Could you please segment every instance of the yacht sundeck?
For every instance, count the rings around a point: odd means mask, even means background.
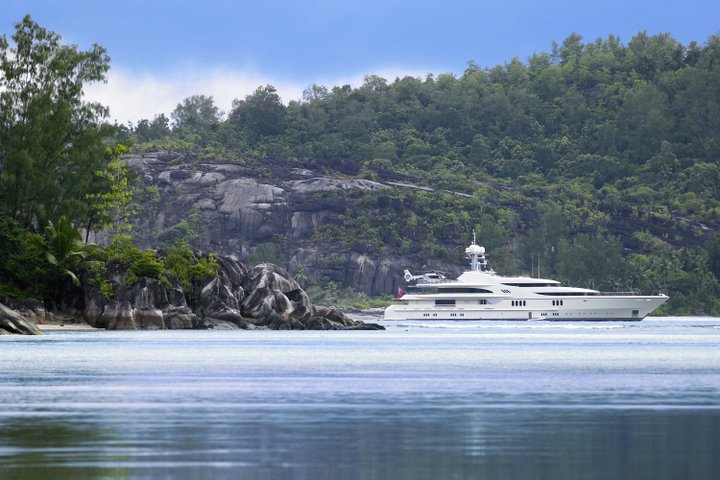
[[[563,286],[559,281],[523,276],[500,276],[488,266],[484,247],[479,246],[474,241],[464,252],[471,261],[469,270],[453,280],[424,275],[412,276],[407,270],[405,277],[419,282],[384,311],[384,320],[494,320],[635,321],[641,320],[668,300],[668,296],[663,294],[645,296],[627,292],[605,293],[590,289]]]

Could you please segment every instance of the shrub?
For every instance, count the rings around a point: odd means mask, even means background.
[[[193,281],[201,281],[216,275],[219,269],[220,265],[213,254],[209,254],[205,257],[200,257],[196,262],[191,268],[192,276]]]
[[[167,274],[175,278],[186,291],[191,289],[192,283],[201,281],[216,275],[219,269],[219,264],[213,254],[198,258],[187,244],[184,243],[170,248],[165,261]]]
[[[185,245],[175,245],[169,249],[165,260],[166,266],[166,273],[174,277],[181,286],[187,291],[191,288],[192,274],[191,267],[195,259],[195,257],[189,246]]]
[[[164,265],[162,261],[155,256],[155,252],[148,250],[141,253],[132,263],[128,271],[129,277],[125,279],[130,283],[136,283],[129,281],[134,279],[136,282],[139,277],[147,277],[159,280],[164,270]]]
[[[115,292],[111,282],[105,279],[101,279],[99,285],[99,289],[102,295],[105,299],[107,301],[111,300],[114,296]]]
[[[20,250],[7,259],[6,267],[16,287],[34,297],[39,298],[46,298],[50,283],[56,279],[49,275],[49,267],[46,255],[47,247],[43,236],[35,233],[23,232]]]
[[[129,265],[135,262],[143,253],[140,249],[133,245],[130,235],[124,234],[118,234],[113,237],[110,245],[107,250],[107,259],[109,262],[113,262],[125,265]]]

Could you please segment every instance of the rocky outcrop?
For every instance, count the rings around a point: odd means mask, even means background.
[[[215,276],[187,293],[177,284],[169,288],[160,281],[142,277],[132,287],[126,288],[118,284],[113,300],[106,303],[95,287],[86,285],[84,318],[93,326],[113,330],[142,329],[238,329],[257,328],[282,329],[383,329],[380,325],[367,324],[353,320],[337,309],[314,308],[306,293],[285,269],[272,264],[261,264],[250,270],[233,257],[217,256],[219,270]],[[188,298],[192,298],[193,310],[188,303]]]
[[[40,335],[43,333],[34,322],[24,317],[15,311],[0,303],[0,335],[9,334]]]
[[[356,322],[346,315],[340,310],[335,308],[321,307],[313,307],[312,314],[306,323],[308,329],[324,330],[333,329],[331,330],[345,329],[368,330],[382,329],[382,327],[376,324],[368,324],[361,322]]]
[[[177,286],[171,289],[169,295],[164,285],[160,281],[143,277],[139,279],[137,283],[128,289],[121,287],[117,289],[113,300],[101,308],[97,305],[104,303],[94,295],[86,295],[87,301],[84,317],[93,326],[112,330],[135,329],[186,329],[198,327],[197,317],[188,306],[181,288]]]
[[[296,281],[282,268],[272,264],[262,264],[257,266],[250,271],[245,283],[246,291],[250,292],[243,304],[243,312],[258,325],[268,325],[275,329],[305,328],[304,322],[310,318],[312,307],[309,298]]]
[[[203,324],[206,328],[214,328],[218,326],[226,328],[248,328],[242,312],[242,304],[245,298],[245,291],[243,287],[247,272],[247,268],[241,263],[230,257],[216,257],[220,265],[220,268],[217,275],[202,287],[196,309],[197,314],[202,318]]]
[[[152,248],[176,234],[176,226],[193,215],[201,227],[202,234],[197,245],[204,250],[224,255],[237,255],[244,260],[251,258],[260,244],[274,243],[277,236],[293,240],[283,247],[282,256],[288,260],[286,267],[293,268],[293,260],[302,257],[302,250],[317,248],[310,239],[321,226],[333,223],[353,205],[335,192],[380,191],[398,187],[365,179],[328,176],[308,169],[291,167],[278,160],[264,162],[262,167],[250,167],[234,163],[198,159],[192,156],[173,152],[157,152],[125,157],[123,161],[138,171],[145,185],[158,187],[161,200],[154,205],[145,205],[142,217],[138,219],[136,231],[141,233],[141,247]],[[405,258],[381,259],[367,253],[364,244],[348,249],[339,249],[337,245],[331,253],[324,247],[322,254],[306,257],[309,263],[303,263],[309,279],[316,280],[327,278],[371,295],[386,294],[396,291],[404,269],[416,263]],[[100,244],[106,239],[96,238]]]
[[[38,300],[30,298],[19,304],[17,306],[13,305],[15,311],[27,320],[35,324],[53,323],[53,314],[46,309],[44,303]]]

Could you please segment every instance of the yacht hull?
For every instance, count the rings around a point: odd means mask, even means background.
[[[526,307],[472,305],[471,300],[465,303],[459,302],[452,308],[435,306],[429,303],[423,306],[423,302],[411,302],[406,305],[398,304],[391,305],[385,311],[384,320],[422,320],[462,321],[485,320],[521,321],[543,320],[548,321],[640,321],[668,299],[665,295],[658,296],[608,297],[585,299],[564,299],[563,306],[553,306],[550,300],[526,300]]]

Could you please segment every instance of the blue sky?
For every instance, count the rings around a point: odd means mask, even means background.
[[[313,83],[331,86],[344,83],[359,84],[365,74],[379,74],[391,80],[400,75],[423,76],[427,73],[462,72],[470,59],[482,66],[495,66],[516,57],[524,60],[534,52],[550,50],[553,40],[559,42],[575,31],[588,40],[613,33],[625,43],[641,29],[653,34],[667,31],[684,44],[694,39],[702,44],[711,35],[720,33],[720,3],[716,0],[655,1],[647,0],[523,0],[435,0],[307,0],[301,1],[279,0],[249,1],[211,0],[179,1],[161,0],[0,0],[0,32],[10,34],[14,23],[28,12],[42,25],[61,34],[66,41],[85,48],[96,42],[107,48],[113,62],[108,84],[89,87],[88,96],[111,106],[111,116],[123,122],[170,112],[183,97],[197,93],[213,95],[222,110],[228,110],[233,98],[242,98],[261,84],[274,84],[286,101],[299,98],[303,89]]]

